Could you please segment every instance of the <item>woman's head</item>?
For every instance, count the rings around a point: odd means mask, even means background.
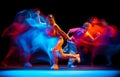
[[[55,24],[54,16],[51,14],[50,13],[47,17],[48,24],[53,25]]]

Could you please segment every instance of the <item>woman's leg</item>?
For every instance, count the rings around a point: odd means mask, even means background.
[[[51,68],[52,69],[57,70],[58,68],[58,56],[55,50],[53,50],[52,53],[51,57],[52,55],[52,64],[53,64]]]
[[[57,44],[52,51],[53,59],[54,66],[53,64],[52,69],[58,69],[58,55],[56,54],[59,50],[61,56],[64,58],[73,58],[77,60],[79,63],[80,61],[80,55],[78,54],[65,54],[62,49],[63,42],[64,42],[63,38],[60,38]]]
[[[30,62],[31,54],[30,50],[31,51],[29,47],[29,44],[26,42],[27,41],[23,39],[22,41],[22,39],[20,40],[21,48],[23,51],[22,50],[23,57],[24,61],[23,59],[24,63],[24,66],[27,67],[32,67],[32,64]]]
[[[14,52],[16,49],[16,47],[15,46],[11,46],[7,54],[3,60],[2,62],[2,66],[7,67],[8,65],[6,63],[9,58]]]
[[[56,45],[52,50],[52,55],[53,57],[52,58],[53,66],[50,68],[55,70],[58,69],[58,57],[57,52],[60,51],[61,45],[62,47],[63,41],[64,41],[62,37],[61,37]]]

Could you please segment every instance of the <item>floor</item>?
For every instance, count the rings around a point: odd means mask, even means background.
[[[93,66],[82,65],[72,68],[68,68],[68,67],[64,65],[60,65],[58,70],[51,70],[49,65],[36,65],[32,67],[25,67],[11,66],[6,68],[0,67],[0,77],[120,77],[120,69],[116,67],[112,67],[100,66],[95,66],[91,67]]]

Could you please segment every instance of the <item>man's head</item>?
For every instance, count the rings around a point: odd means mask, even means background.
[[[92,26],[89,22],[85,22],[82,27],[83,29],[88,30],[92,28]]]
[[[87,20],[92,24],[98,24],[99,23],[99,19],[95,16],[93,16],[89,18],[91,19]]]

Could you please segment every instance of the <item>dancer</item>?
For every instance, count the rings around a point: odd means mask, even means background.
[[[40,40],[45,36],[41,34],[45,33],[45,29],[43,28],[46,28],[46,24],[45,21],[42,21],[41,23],[40,15],[41,11],[38,9],[30,9],[29,12],[30,16],[28,19],[27,17],[25,21],[30,27],[30,29],[20,36],[19,40],[20,40],[21,45],[24,52],[24,66],[28,67],[32,67],[32,64],[30,62],[31,55],[35,52],[36,52],[37,48],[41,47],[42,49],[41,45],[42,47],[43,42]]]
[[[25,18],[26,18],[30,15],[26,15],[28,14],[28,11],[27,10],[23,10],[17,13],[14,21],[9,27],[5,28],[5,29],[2,34],[1,36],[4,37],[9,37],[10,39],[10,47],[8,52],[4,59],[3,58],[2,64],[5,68],[6,67],[8,66],[6,62],[7,62],[7,61],[10,57],[16,50],[20,52],[22,52],[21,46],[20,45],[20,41],[18,40],[20,35],[22,34],[29,29],[29,26],[25,24],[24,25]]]
[[[56,70],[56,69],[60,68],[58,66],[58,57],[57,53],[59,52],[60,56],[66,58],[73,58],[79,62],[80,62],[80,55],[78,54],[65,54],[62,49],[62,46],[64,42],[64,39],[69,40],[71,40],[71,38],[62,30],[60,28],[56,23],[52,14],[49,14],[47,18],[48,22],[49,26],[50,24],[50,28],[51,29],[47,30],[48,36],[53,37],[59,38],[58,39],[58,41],[54,48],[51,48],[52,53],[53,57],[52,58],[53,64],[51,68],[52,69]]]
[[[43,16],[42,19],[44,18],[44,21],[41,22],[40,19],[40,10],[38,9],[25,9],[27,10],[23,10],[17,13],[15,19],[15,20],[12,25],[5,29],[3,33],[2,32],[2,37],[7,36],[9,36],[11,40],[11,43],[10,48],[6,56],[2,62],[2,65],[6,67],[7,67],[7,66],[6,62],[11,55],[16,51],[19,51],[21,57],[24,61],[23,60],[24,66],[30,67],[33,65],[29,62],[31,57],[31,52],[33,51],[31,47],[32,46],[32,42],[36,35],[38,35],[37,31],[39,31],[40,30],[40,27],[44,27],[43,25],[47,25],[42,23],[43,22],[45,22],[45,18]],[[41,29],[42,30],[44,28]]]
[[[83,52],[86,53],[88,53],[89,49],[93,48],[91,46],[93,45],[93,41],[95,41],[99,36],[99,32],[98,35],[96,37],[92,37],[94,36],[90,34],[92,33],[89,33],[89,30],[91,30],[93,26],[92,26],[90,22],[85,22],[83,25],[83,26],[75,28],[73,28],[69,29],[68,34],[72,34],[71,39],[72,37],[72,41],[67,41],[67,44],[64,48],[64,49],[67,53],[68,50],[68,53],[74,53],[72,54],[76,53],[80,53],[81,54],[81,62],[84,62],[85,60],[82,56],[83,56]],[[68,63],[68,67],[76,67],[73,65],[75,61],[71,59],[69,59]]]

